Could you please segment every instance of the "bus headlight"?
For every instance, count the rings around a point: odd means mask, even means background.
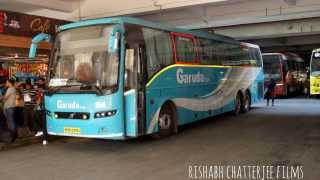
[[[56,113],[54,113],[54,118],[57,119],[59,118],[59,115]]]
[[[53,114],[53,118],[58,119],[71,119],[86,120],[90,119],[90,113],[82,112],[53,112],[55,113],[51,113]]]
[[[88,116],[85,114],[83,114],[82,117],[82,119],[86,120],[87,118],[88,120]]]
[[[99,112],[95,113],[95,118],[102,118],[112,116],[116,114],[116,110],[110,110],[112,111]]]

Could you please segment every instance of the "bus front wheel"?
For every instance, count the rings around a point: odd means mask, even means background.
[[[158,125],[159,129],[158,133],[153,136],[153,137],[158,138],[166,137],[172,134],[175,130],[174,131],[175,126],[174,115],[174,109],[168,104],[166,104],[161,108],[158,120]]]

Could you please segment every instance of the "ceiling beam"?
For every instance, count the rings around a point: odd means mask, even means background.
[[[253,39],[260,38],[258,39],[265,38],[287,37],[294,36],[309,35],[320,34],[320,21],[319,23],[320,18],[312,18],[308,19],[296,20],[287,21],[283,21],[266,23],[252,24],[235,26],[216,28],[208,29],[214,31],[215,33],[233,37],[240,40]]]
[[[0,0],[0,3],[15,5],[19,5],[20,6],[22,5],[27,7],[40,8],[53,10],[62,12],[66,12],[71,13],[75,9],[74,4],[74,2],[70,1],[52,0]]]
[[[285,0],[283,1],[289,5],[296,5],[297,4],[297,0]]]

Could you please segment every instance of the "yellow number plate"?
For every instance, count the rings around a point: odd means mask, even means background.
[[[64,128],[64,133],[69,134],[80,134],[81,133],[81,129],[79,128],[65,127]]]

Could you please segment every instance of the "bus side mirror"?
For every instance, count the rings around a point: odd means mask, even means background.
[[[109,38],[108,46],[108,50],[110,53],[114,53],[118,50],[119,46],[118,48],[119,45],[120,33],[116,31],[115,31],[113,32],[112,32]]]
[[[117,52],[118,48],[119,50],[119,45],[121,32],[123,32],[123,27],[120,25],[114,25],[111,31],[110,36],[108,42],[108,52],[113,53]]]
[[[35,58],[37,51],[37,47],[39,43],[45,41],[50,42],[51,38],[51,36],[49,34],[41,33],[39,34],[34,37],[33,37],[30,48],[29,53],[29,58]]]

